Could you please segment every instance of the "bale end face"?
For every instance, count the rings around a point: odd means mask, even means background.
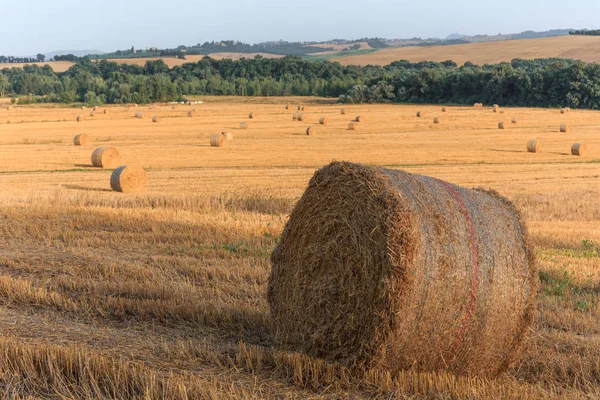
[[[140,167],[134,166],[129,166],[125,165],[118,168],[112,173],[110,183],[113,191],[124,193],[137,193],[146,191],[148,184],[148,176],[145,170]]]
[[[498,125],[498,129],[505,129],[505,127],[504,122],[499,122]]]
[[[527,333],[533,317],[536,273],[525,227],[509,202],[492,193],[461,188],[435,179],[398,171],[347,163],[333,163],[317,172],[292,213],[271,259],[272,269],[268,284],[268,298],[277,341],[286,346],[351,367],[380,368],[396,373],[401,370],[436,371],[442,369],[461,374],[494,376],[507,368]]]

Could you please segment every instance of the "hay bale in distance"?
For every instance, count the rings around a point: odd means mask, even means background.
[[[344,115],[346,114],[346,111],[343,107],[340,111],[341,114]]]
[[[143,168],[136,166],[132,166],[124,165],[114,170],[111,176],[110,182],[112,190],[116,192],[127,193],[137,193],[146,191],[148,184],[148,176],[146,172]]]
[[[87,134],[83,133],[82,134],[78,134],[74,137],[73,142],[75,146],[88,146],[90,143],[90,138]]]
[[[194,110],[190,110],[189,112],[188,110],[187,116],[191,118],[192,117],[194,117],[196,113],[195,112]]]
[[[440,122],[440,118],[436,116],[435,118],[434,116],[433,123],[435,124],[439,124]]]
[[[560,127],[560,132],[563,133],[567,133],[569,132],[569,128],[567,124],[562,124]]]
[[[505,127],[504,122],[499,122],[498,125],[498,129],[505,129]]]
[[[225,138],[228,142],[229,141],[233,140],[233,134],[229,132],[222,132],[222,134]]]
[[[393,374],[403,370],[431,371],[448,370],[456,374],[495,376],[507,369],[527,335],[534,318],[537,274],[526,228],[511,203],[494,192],[466,189],[435,179],[400,171],[343,162],[335,162],[316,172],[292,213],[271,258],[272,267],[267,293],[276,341],[281,345],[352,367],[383,369]]]
[[[365,117],[361,115],[360,115],[355,118],[355,122],[363,122],[365,121]]]
[[[95,115],[95,111],[91,111],[89,115],[91,116],[89,117],[94,117]]]
[[[243,121],[241,122],[240,123],[240,129],[246,129],[248,128],[248,124],[244,121]]]
[[[286,108],[284,109],[289,110],[289,106],[290,108],[289,104],[284,107]]]
[[[82,115],[78,115],[76,118],[76,119],[77,122],[81,122],[83,120],[83,116]]]
[[[293,120],[297,120],[298,119],[298,115],[297,113],[293,113],[292,118]]]
[[[530,140],[527,144],[527,151],[531,153],[541,153],[542,149],[541,144],[538,140]]]
[[[109,111],[106,107],[103,111],[103,115],[104,113],[105,115],[109,113]]]
[[[94,106],[92,110],[95,112],[96,110],[97,112],[98,107],[96,106]]]
[[[302,107],[300,104],[297,109],[299,111],[303,110],[302,109]]]
[[[306,131],[306,135],[312,136],[317,134],[317,129],[311,126],[309,127],[308,127]]]
[[[253,112],[250,112],[249,115],[249,119],[254,119],[255,115]]]
[[[210,139],[210,145],[213,147],[221,147],[225,146],[227,141],[226,137],[222,134],[213,134]]]
[[[514,124],[517,124],[518,120],[517,117],[513,117],[511,121],[513,125]]]
[[[304,111],[308,111],[308,106],[302,106],[302,109],[300,110]]]
[[[136,112],[134,116],[136,117],[134,118],[141,119],[143,118],[143,113],[139,112]]]
[[[157,123],[160,122],[161,118],[158,116],[153,116],[152,121],[153,123]]]
[[[576,143],[572,145],[571,150],[571,154],[577,156],[583,156],[587,151],[587,145],[583,143]]]
[[[92,154],[91,160],[94,167],[103,168],[113,168],[117,167],[120,163],[120,156],[116,148],[112,147],[101,147],[94,150]]]
[[[306,117],[304,114],[300,114],[297,116],[297,120],[300,121],[304,121]]]
[[[348,130],[357,131],[359,130],[359,123],[355,121],[353,121],[349,123]]]
[[[416,113],[416,117],[418,118],[421,118],[422,114],[421,111],[419,111]]]
[[[324,126],[328,125],[328,118],[326,117],[321,117],[319,120],[319,124],[324,125]]]
[[[493,112],[497,112],[501,110],[500,109],[499,106],[495,104],[495,105],[492,106],[492,108]]]
[[[447,112],[446,107],[442,107],[442,111],[441,109],[442,112]]]

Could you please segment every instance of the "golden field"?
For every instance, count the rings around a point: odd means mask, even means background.
[[[407,60],[412,62],[427,61],[435,61],[440,62],[451,60],[461,65],[469,61],[477,65],[492,64],[503,62],[509,62],[516,58],[526,59],[549,58],[571,58],[589,62],[600,62],[600,37],[586,36],[562,36],[547,38],[514,40],[441,46],[416,46],[396,48],[389,48],[366,54],[334,58],[330,60],[339,62],[343,65],[387,65],[394,61]]]
[[[129,107],[109,106],[109,113],[89,117],[90,110],[48,106],[0,107],[0,336],[0,398],[129,398],[164,399],[267,398],[497,399],[596,398],[600,397],[600,309],[598,305],[600,279],[600,112],[575,110],[563,115],[556,109],[505,108],[503,115],[488,108],[451,107],[443,114],[440,106],[350,105],[342,116],[339,106],[316,98],[208,98],[195,106],[168,105]],[[265,292],[271,254],[291,209],[315,170],[335,159],[379,165],[437,177],[463,186],[493,188],[518,204],[530,228],[541,277],[537,318],[519,361],[502,377],[492,380],[407,372],[394,377],[378,370],[352,374],[339,366],[279,348],[273,343]],[[110,192],[110,170],[92,169],[90,156],[95,146],[116,146],[124,164],[137,164],[147,169],[151,183],[146,194],[126,195]],[[208,146],[211,133],[232,132],[235,139],[222,149]],[[77,133],[88,133],[94,145],[83,148],[73,147],[72,140]],[[583,157],[569,155],[572,143],[585,142],[590,151]],[[524,148],[530,138],[542,141],[543,153],[527,153]],[[308,105],[306,123],[291,119],[299,103]],[[358,115],[365,117],[357,132],[347,130],[349,121]],[[305,135],[308,126],[317,126],[317,136]],[[569,123],[570,133],[559,133],[560,124]],[[329,117],[329,126],[318,126],[319,117]],[[195,118],[186,117],[192,107],[197,111]],[[499,121],[507,123],[507,130],[498,130]],[[434,115],[442,118],[439,126],[432,123]],[[241,121],[248,122],[248,129],[238,129]],[[152,124],[153,115],[161,116],[161,122]],[[134,119],[135,112],[143,112],[144,119]]]

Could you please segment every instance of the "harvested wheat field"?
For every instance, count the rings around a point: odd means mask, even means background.
[[[435,116],[441,106],[347,105],[343,116],[338,105],[316,98],[206,98],[197,107],[197,118],[187,118],[188,107],[163,105],[152,112],[162,120],[138,119],[126,107],[108,106],[109,113],[75,122],[80,110],[74,107],[30,106],[0,107],[0,347],[0,397],[23,398],[270,399],[382,398],[434,399],[591,399],[600,397],[600,310],[598,300],[600,281],[600,112],[574,110],[562,116],[559,110],[505,108],[506,113],[520,122],[498,130],[498,116],[489,107],[448,107],[441,124],[414,115]],[[278,338],[267,295],[271,266],[270,259],[292,211],[317,170],[334,160],[366,164],[404,172],[386,172],[392,176],[424,175],[467,188],[490,188],[516,205],[529,232],[529,242],[538,272],[533,286],[536,305],[523,347],[509,345],[505,360],[514,359],[496,378],[462,376],[466,369],[446,366],[426,346],[427,356],[438,364],[433,373],[428,363],[407,371],[380,367],[378,362],[356,366],[342,361],[351,354],[319,356],[318,347],[284,346]],[[112,168],[92,168],[91,153],[97,146],[118,148],[120,166],[135,165],[147,172],[148,188],[139,194],[121,193],[111,190]],[[460,301],[448,309],[460,316],[469,302],[485,303],[501,316],[504,309],[517,316],[511,296],[527,296],[527,288],[521,286],[506,295],[482,266],[480,288],[495,288],[480,298],[468,293],[470,287],[449,280]],[[435,223],[438,217],[425,213],[428,225],[411,220],[419,236],[430,225],[442,250],[450,227]],[[493,349],[464,330],[474,353],[460,352],[460,360],[470,360]],[[430,332],[443,307],[428,308],[415,332]],[[518,248],[499,240],[488,242],[482,254],[498,254]],[[220,149],[209,145],[212,134],[229,131],[236,138]],[[488,229],[501,238],[512,214],[504,212]],[[294,121],[284,104],[307,104],[303,122]],[[85,131],[94,147],[73,146],[73,137]],[[428,197],[428,202],[443,210],[453,197]],[[525,146],[531,139],[543,143],[543,153],[530,153]],[[581,156],[570,155],[573,143],[586,143],[587,151]],[[418,341],[401,335],[405,347],[419,353]],[[252,111],[261,116],[242,130],[239,125]],[[365,117],[358,131],[347,130],[356,115]],[[452,216],[459,218],[478,203],[470,201]],[[312,314],[325,321],[324,311],[306,310],[302,323]],[[464,255],[450,251],[450,256],[440,258],[440,266]],[[364,211],[357,202],[339,217]],[[319,124],[318,135],[306,136],[307,127]],[[368,308],[370,296],[351,299]],[[439,282],[421,293],[438,294]],[[501,337],[488,332],[489,343],[498,343]],[[562,123],[568,123],[569,134],[557,132]],[[427,258],[427,247],[418,247],[416,254]],[[358,239],[379,234],[360,226],[366,232]],[[322,211],[341,204],[325,202]],[[483,324],[476,316],[465,324]],[[468,237],[459,236],[456,243],[468,243]],[[319,118],[328,118],[328,125],[320,125]],[[414,309],[402,314],[414,318]]]

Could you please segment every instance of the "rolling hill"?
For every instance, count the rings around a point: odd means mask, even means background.
[[[549,38],[512,40],[506,41],[440,46],[415,46],[396,48],[387,48],[364,54],[336,57],[331,57],[330,60],[339,62],[344,65],[386,65],[399,60],[407,60],[412,62],[427,61],[441,61],[452,60],[461,65],[469,61],[475,64],[492,64],[519,58],[525,59],[548,58],[570,58],[582,60],[588,62],[600,62],[600,37],[594,36],[562,36]]]

